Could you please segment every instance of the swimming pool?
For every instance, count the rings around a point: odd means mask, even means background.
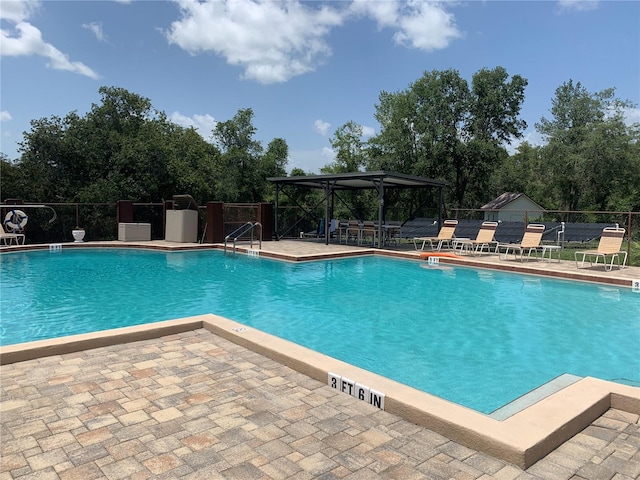
[[[640,363],[635,352],[640,341],[640,295],[625,289],[466,268],[423,268],[423,263],[374,256],[295,264],[241,255],[227,256],[218,251],[164,252],[108,249],[76,249],[59,252],[26,252],[1,255],[0,318],[0,342],[8,344],[213,312],[482,412],[487,413],[563,373],[601,378],[636,385],[640,382]]]

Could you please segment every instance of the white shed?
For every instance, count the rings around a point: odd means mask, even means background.
[[[498,197],[481,207],[484,211],[484,221],[502,221],[529,222],[541,218],[545,209],[530,198],[526,194],[520,193],[505,192]]]

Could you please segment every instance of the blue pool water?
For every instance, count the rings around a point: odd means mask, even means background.
[[[218,251],[167,252],[83,249],[58,253],[40,252],[14,253],[0,256],[0,342],[8,344],[209,313],[219,314],[469,407],[487,413],[563,373],[599,378],[640,385],[640,361],[636,350],[640,344],[640,295],[628,289],[463,268],[425,268],[424,263],[375,256],[298,264],[222,254]]]

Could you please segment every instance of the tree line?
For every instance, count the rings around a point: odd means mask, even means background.
[[[592,93],[571,79],[558,87],[551,102],[550,115],[534,125],[546,143],[539,146],[523,141],[510,155],[509,144],[522,138],[527,124],[519,117],[528,81],[519,75],[510,76],[503,67],[478,70],[468,83],[455,69],[428,72],[400,92],[381,92],[374,112],[380,131],[365,141],[362,126],[350,120],[336,130],[330,140],[336,160],[322,169],[322,173],[384,170],[448,181],[446,199],[448,208],[477,208],[506,191],[525,193],[545,208],[553,210],[640,210],[640,124],[625,124],[625,112],[636,105],[616,97],[614,88]],[[191,194],[200,205],[207,201],[244,202],[273,201],[273,187],[265,178],[287,175],[288,144],[283,138],[274,138],[265,148],[255,137],[252,109],[240,109],[231,120],[218,122],[207,141],[194,129],[176,125],[162,112],[154,109],[150,100],[119,87],[100,87],[100,100],[83,117],[72,111],[64,117],[53,116],[33,120],[19,147],[20,157],[11,161],[2,153],[0,186],[3,198],[22,198],[32,202],[114,202],[123,198],[139,202],[158,202],[180,192]],[[433,207],[437,201],[430,192],[390,191],[389,207],[395,205],[406,219],[420,210],[421,206]],[[366,193],[345,194],[344,216],[366,216],[377,212],[377,204]],[[295,192],[280,201],[284,204],[315,205],[321,192]],[[289,175],[305,175],[303,170],[293,169]]]

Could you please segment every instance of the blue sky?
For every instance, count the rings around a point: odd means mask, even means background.
[[[571,78],[593,93],[614,86],[618,97],[640,105],[640,1],[455,1],[443,2],[379,0],[345,0],[324,2],[233,0],[199,1],[21,1],[3,0],[1,5],[0,150],[13,160],[30,120],[76,111],[83,116],[99,98],[99,86],[121,87],[150,99],[154,107],[165,112],[175,123],[194,126],[208,140],[216,121],[227,121],[241,108],[253,108],[257,139],[265,146],[275,137],[285,138],[290,150],[288,169],[295,167],[314,173],[333,160],[329,139],[338,127],[351,120],[364,126],[365,138],[379,129],[374,114],[380,91],[403,91],[426,71],[455,69],[470,82],[473,74],[482,68],[505,67],[510,75],[519,74],[528,80],[521,117],[529,124],[524,137],[534,144],[541,142],[533,124],[549,114],[556,88]],[[628,121],[640,121],[640,109],[628,110]]]

